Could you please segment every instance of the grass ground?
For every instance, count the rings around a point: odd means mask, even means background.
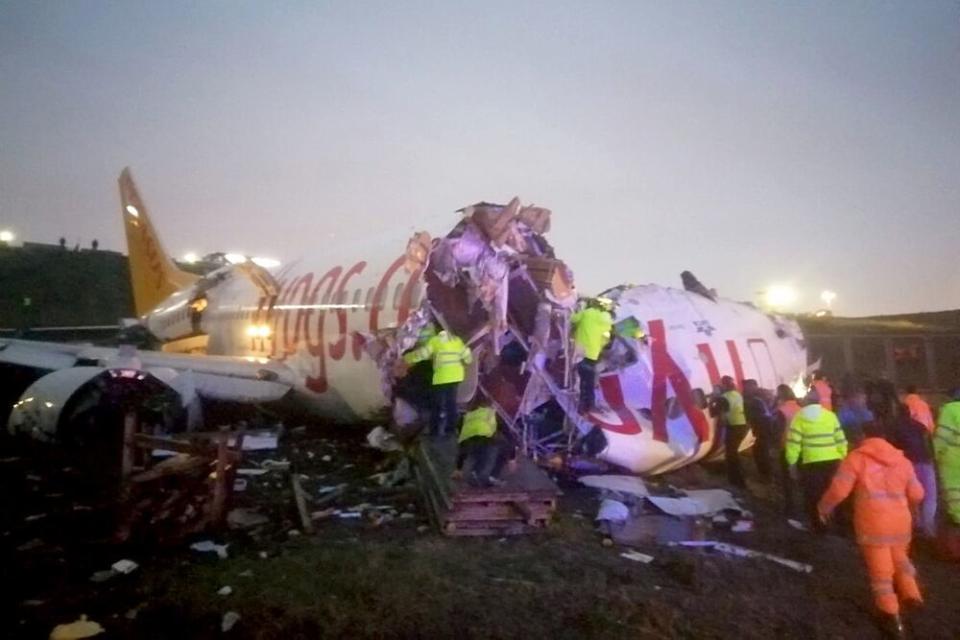
[[[349,484],[341,506],[363,502],[392,505],[399,517],[378,527],[368,520],[321,519],[314,535],[290,535],[299,524],[284,472],[256,477],[237,503],[258,509],[271,518],[267,525],[251,531],[225,533],[229,558],[191,552],[183,544],[167,550],[112,546],[98,540],[94,511],[77,511],[76,483],[62,481],[64,460],[46,459],[43,466],[31,456],[0,464],[0,474],[7,497],[0,521],[7,580],[0,621],[3,637],[45,638],[54,625],[86,614],[107,628],[107,637],[164,638],[587,638],[875,638],[868,589],[854,545],[842,537],[815,538],[784,525],[764,488],[745,500],[758,519],[756,532],[726,535],[737,543],[814,564],[814,573],[806,576],[762,560],[732,559],[708,552],[651,545],[639,549],[657,558],[648,566],[619,557],[623,549],[604,545],[591,520],[597,506],[595,492],[566,485],[555,525],[543,535],[504,539],[449,539],[425,529],[426,520],[413,492],[382,492],[368,476],[385,467],[384,455],[359,446],[353,438],[294,436],[269,457],[287,457],[314,497],[323,485]],[[930,606],[917,622],[918,638],[960,638],[960,610],[954,605],[960,582],[957,566],[943,564],[921,550],[918,563]],[[136,573],[92,584],[88,577],[124,556],[141,563]],[[696,470],[669,479],[678,486],[722,486],[719,476]],[[227,611],[239,613],[240,621],[225,635],[219,627]],[[45,518],[23,521],[42,507]],[[233,590],[228,596],[216,593],[226,585]]]

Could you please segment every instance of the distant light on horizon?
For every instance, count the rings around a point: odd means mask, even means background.
[[[195,263],[199,261],[199,256],[193,252],[189,252],[183,255],[182,261],[186,263],[191,264]]]
[[[792,286],[786,285],[772,285],[763,292],[763,305],[768,309],[780,311],[785,310],[792,306],[797,300],[799,296],[797,292]]]
[[[239,253],[232,252],[227,254],[223,257],[231,264],[240,264],[247,261],[247,257]]]
[[[7,229],[3,229],[5,230],[0,230],[0,242],[6,243],[10,243],[14,241],[16,236],[13,232]]]
[[[832,308],[832,302],[838,297],[835,291],[829,290],[825,290],[820,293],[820,298],[826,305],[828,309]]]

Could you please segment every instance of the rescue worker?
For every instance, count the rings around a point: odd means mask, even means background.
[[[907,459],[913,464],[914,472],[924,491],[924,498],[919,510],[919,527],[925,536],[932,539],[936,533],[937,491],[932,448],[929,434],[924,424],[912,417],[910,408],[903,402],[898,408],[898,418],[893,426],[890,442],[902,451]]]
[[[866,392],[857,389],[844,398],[842,405],[837,414],[845,435],[850,446],[855,448],[864,438],[862,427],[865,423],[875,421],[874,413],[868,408]]]
[[[770,459],[772,420],[763,391],[755,379],[746,379],[743,383],[743,397],[745,417],[748,425],[755,438],[755,442],[752,453],[760,478],[765,482],[769,482],[772,476]]]
[[[813,380],[811,389],[816,391],[820,400],[820,405],[829,411],[833,411],[833,390],[825,374],[822,371],[818,370],[813,373]]]
[[[933,442],[936,463],[944,505],[950,520],[954,525],[960,525],[960,385],[951,391],[951,400],[942,406],[939,413]]]
[[[499,477],[507,461],[514,465],[516,457],[516,449],[498,426],[498,418],[494,409],[481,400],[474,400],[470,410],[464,416],[458,439],[458,453],[454,477],[460,477],[465,467],[469,469],[468,484],[479,487],[500,486],[505,483]]]
[[[893,638],[906,638],[901,612],[901,603],[909,608],[922,606],[922,597],[915,578],[916,571],[909,558],[912,526],[910,505],[919,503],[923,497],[923,489],[909,461],[901,452],[883,438],[883,429],[876,421],[864,426],[866,438],[861,446],[852,452],[839,467],[827,491],[817,505],[820,522],[825,523],[834,509],[852,493],[854,497],[854,529],[868,572],[875,603],[882,615],[886,633]]]
[[[725,428],[724,437],[725,459],[728,480],[732,485],[742,488],[746,488],[740,457],[740,446],[748,431],[743,397],[737,389],[737,385],[731,376],[723,376],[720,381],[721,394],[726,403],[726,412],[723,420]]]
[[[777,387],[771,438],[775,446],[775,454],[779,461],[778,468],[780,481],[784,496],[784,513],[789,518],[795,517],[795,482],[790,473],[790,467],[786,460],[785,453],[786,440],[789,426],[795,415],[802,409],[792,389],[787,384],[782,384]]]
[[[905,388],[906,394],[903,399],[903,403],[907,406],[913,419],[923,424],[929,434],[933,435],[935,425],[931,409],[928,403],[918,394],[916,385],[909,385]]]
[[[577,347],[583,351],[583,358],[578,365],[578,371],[580,382],[580,390],[579,409],[581,413],[587,413],[595,407],[596,366],[603,348],[610,342],[613,320],[611,312],[613,303],[610,299],[601,297],[590,300],[585,308],[573,314],[570,320],[574,330],[574,340]]]
[[[465,379],[465,365],[472,363],[472,355],[470,350],[459,337],[445,330],[441,330],[422,345],[403,356],[404,361],[410,365],[430,359],[433,365],[432,388],[434,407],[431,417],[431,435],[444,436],[454,432],[458,416],[457,403],[457,386]]]
[[[786,461],[791,468],[791,475],[796,475],[796,464],[800,462],[799,477],[803,492],[806,513],[814,530],[823,532],[824,528],[818,516],[817,505],[830,483],[835,471],[847,453],[847,441],[835,413],[821,406],[817,393],[811,389],[806,396],[803,408],[795,415],[788,428],[785,456]]]
[[[432,382],[433,374],[432,362],[428,359],[416,363],[411,366],[406,364],[395,372],[398,378],[393,390],[395,397],[400,398],[414,406],[422,419],[426,415],[433,412]],[[416,344],[410,351],[414,351],[425,346],[428,341],[437,334],[437,325],[429,320],[419,331]]]

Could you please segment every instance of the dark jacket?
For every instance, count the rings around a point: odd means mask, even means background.
[[[923,463],[932,463],[933,459],[928,433],[923,424],[911,418],[900,418],[894,426],[891,443],[902,451],[907,458],[914,464]]]
[[[745,396],[744,403],[745,416],[748,424],[756,431],[760,431],[766,433],[770,433],[772,426],[772,417],[764,400],[759,394],[750,394]]]

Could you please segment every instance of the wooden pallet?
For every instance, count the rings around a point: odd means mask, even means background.
[[[500,476],[506,485],[500,487],[480,488],[472,487],[464,481],[451,478],[458,446],[453,438],[441,440],[422,437],[415,450],[415,469],[422,496],[433,523],[441,533],[452,536],[501,536],[533,533],[545,529],[552,519],[559,490],[544,472],[528,459],[520,458],[515,469],[506,471]]]

